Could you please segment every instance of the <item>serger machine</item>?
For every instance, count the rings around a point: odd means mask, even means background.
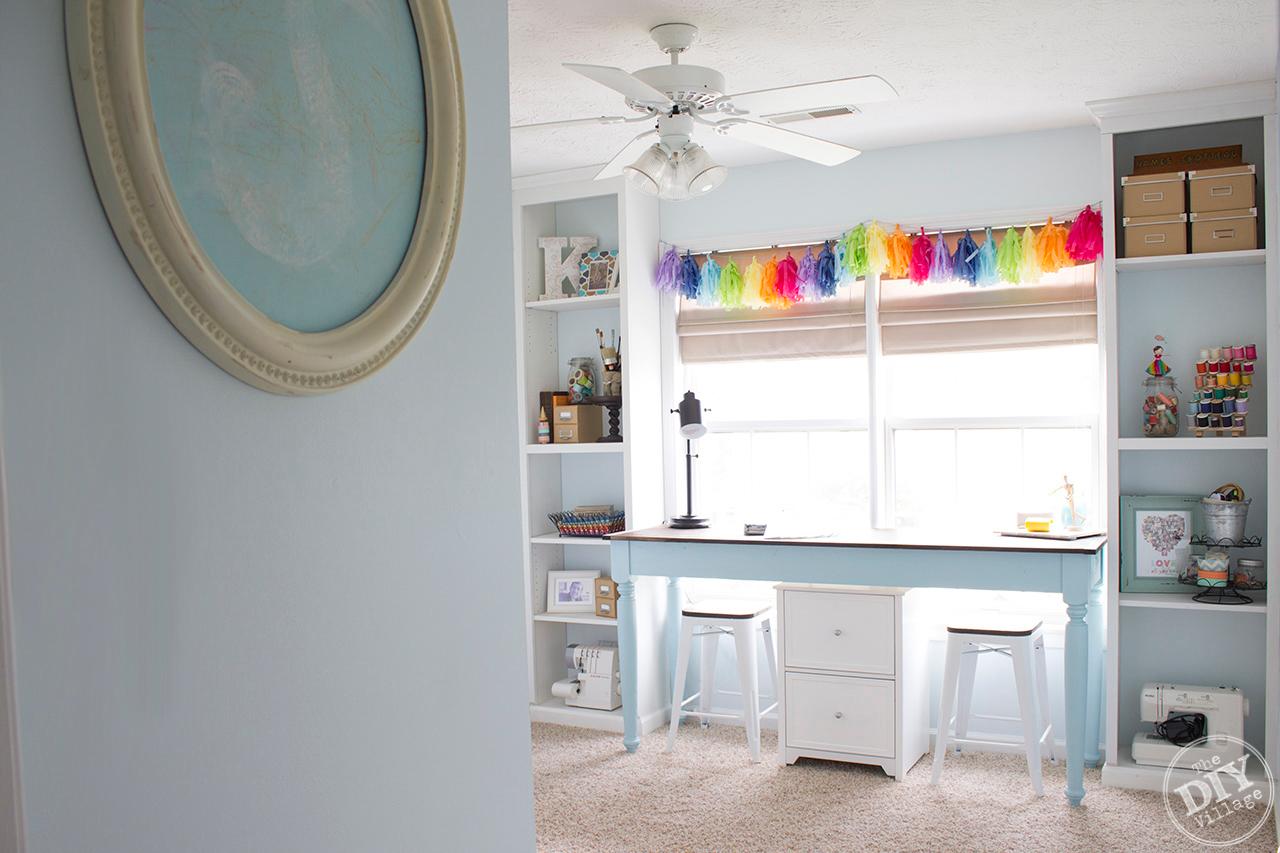
[[[1177,756],[1176,766],[1190,768],[1198,762],[1211,761],[1216,754],[1223,763],[1238,759],[1243,753],[1243,722],[1249,711],[1248,701],[1237,687],[1211,687],[1147,682],[1143,687],[1140,702],[1140,714],[1142,721],[1155,724],[1155,731],[1135,734],[1132,750],[1134,763],[1168,767]],[[1209,738],[1207,743],[1189,748],[1178,757],[1184,746],[1201,737]]]
[[[553,683],[551,691],[553,695],[562,698],[567,706],[589,708],[601,710],[614,710],[621,706],[620,677],[618,663],[618,649],[616,643],[603,642],[592,644],[569,644],[566,649],[566,665],[571,677]]]

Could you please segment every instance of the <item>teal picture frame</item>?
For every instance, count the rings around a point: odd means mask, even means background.
[[[1120,593],[1191,593],[1196,590],[1178,582],[1177,575],[1184,567],[1180,565],[1182,556],[1190,557],[1195,553],[1190,538],[1204,531],[1203,512],[1200,495],[1122,495],[1121,500]],[[1153,575],[1151,571],[1160,569],[1151,561],[1168,559],[1173,562],[1173,574],[1168,576]],[[1149,517],[1151,521],[1144,531],[1144,523]]]

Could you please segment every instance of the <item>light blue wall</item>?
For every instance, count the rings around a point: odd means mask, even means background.
[[[925,144],[869,151],[841,166],[829,168],[794,159],[731,170],[727,183],[708,196],[683,202],[666,202],[661,205],[661,239],[678,245],[705,237],[820,227],[841,229],[874,217],[891,227],[894,222],[947,221],[988,210],[1054,209],[1101,200],[1102,192],[1099,134],[1094,127],[1075,128]]]
[[[512,417],[514,329],[506,277],[492,272],[511,267],[506,4],[497,0],[453,3],[468,103],[468,173],[460,237],[451,274],[424,329],[398,359],[374,378],[335,395],[291,400],[256,391],[215,368],[169,325],[125,263],[99,205],[80,143],[66,69],[61,3],[50,0],[6,1],[0,26],[0,253],[0,361],[11,531],[20,730],[30,851],[37,852],[532,850],[533,828],[520,566],[518,462]]]

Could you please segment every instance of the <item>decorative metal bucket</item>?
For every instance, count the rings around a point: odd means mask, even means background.
[[[1244,533],[1251,497],[1240,501],[1221,501],[1204,498],[1202,504],[1204,513],[1207,538],[1214,542],[1230,540],[1229,544],[1238,542],[1244,538]]]

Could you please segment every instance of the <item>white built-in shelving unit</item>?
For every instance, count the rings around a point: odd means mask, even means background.
[[[520,446],[524,558],[519,570],[525,591],[530,719],[622,732],[621,712],[568,707],[550,693],[551,684],[566,677],[565,648],[568,643],[616,640],[616,620],[587,613],[546,613],[547,571],[564,569],[609,572],[609,549],[606,539],[559,537],[546,514],[584,504],[612,504],[624,510],[630,527],[660,524],[663,514],[662,434],[665,416],[659,377],[659,296],[651,283],[657,260],[657,200],[632,190],[619,179],[515,185],[513,194],[516,259],[514,299],[519,337],[516,367],[520,390],[516,439]],[[623,371],[622,443],[536,444],[539,392],[566,389],[569,358],[590,355],[600,370],[595,328],[621,334]],[[596,236],[599,249],[619,249],[620,286],[615,294],[541,300],[544,289],[541,236]],[[645,665],[637,698],[645,731],[662,724],[669,691],[662,645],[665,595],[660,578],[638,580],[639,640]]]
[[[1264,747],[1270,763],[1276,767],[1280,738],[1280,598],[1251,592],[1254,604],[1228,607],[1197,603],[1187,595],[1119,593],[1121,494],[1204,494],[1221,483],[1238,482],[1253,496],[1247,534],[1263,536],[1262,558],[1268,562],[1268,587],[1280,583],[1280,571],[1266,558],[1280,538],[1280,502],[1270,485],[1280,482],[1280,369],[1269,369],[1280,353],[1280,297],[1277,228],[1278,147],[1275,82],[1267,81],[1177,94],[1121,99],[1088,104],[1101,131],[1106,239],[1100,282],[1100,315],[1106,376],[1104,458],[1108,510],[1106,726],[1104,784],[1160,790],[1166,769],[1135,764],[1130,753],[1133,734],[1148,727],[1139,717],[1139,692],[1144,681],[1240,686],[1252,706],[1244,727],[1247,741]],[[1119,178],[1130,173],[1134,154],[1242,143],[1245,161],[1257,165],[1260,248],[1256,250],[1123,259]],[[1155,334],[1168,337],[1166,356],[1186,396],[1192,385],[1198,350],[1232,342],[1256,342],[1261,350],[1246,438],[1195,438],[1183,423],[1178,438],[1143,438],[1141,431],[1141,382]]]

